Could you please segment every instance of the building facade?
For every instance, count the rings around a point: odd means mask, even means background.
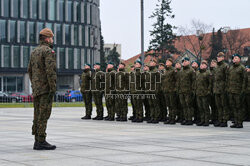
[[[92,64],[100,61],[100,21],[99,0],[0,0],[0,91],[9,92],[22,92],[31,93],[30,82],[27,72],[27,68],[31,51],[39,44],[39,32],[46,27],[52,29],[55,35],[54,40],[54,49],[57,54],[57,65],[58,81],[57,90],[60,91],[72,89],[76,90],[79,89],[80,76],[85,62]]]
[[[104,44],[104,48],[105,56],[106,58],[114,48],[115,47],[116,47],[116,51],[119,53],[120,57],[118,58],[121,58],[122,54],[122,50],[121,46],[122,48],[121,44]]]

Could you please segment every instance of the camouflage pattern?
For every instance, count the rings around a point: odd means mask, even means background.
[[[211,90],[212,85],[211,74],[208,70],[203,70],[205,69],[198,71],[196,75],[195,87],[196,91],[196,99],[197,101],[200,118],[200,122],[203,123],[207,123],[208,125],[210,118],[209,100],[209,99],[212,89]]]
[[[125,69],[119,69],[119,70],[116,74],[116,93],[118,96],[116,100],[116,113],[118,118],[123,119],[127,119],[128,108],[128,104],[126,96],[129,84],[129,75],[126,71],[125,73]]]
[[[243,89],[243,90],[245,94],[245,101],[244,99],[245,110],[246,114],[245,112],[245,120],[250,121],[250,101],[249,103],[250,99],[250,72],[245,72],[244,78]]]
[[[177,99],[176,103],[177,101],[177,112],[178,122],[182,122],[184,119],[184,114],[181,104],[179,96],[179,92],[180,90],[178,82],[179,82],[180,77],[180,73],[181,69],[175,69],[176,83],[176,92],[175,94]]]
[[[92,113],[92,101],[91,84],[91,70],[89,69],[84,69],[84,70],[81,77],[81,82],[82,80],[81,87],[81,91],[83,98],[84,104],[85,102],[86,116],[87,116],[91,117]]]
[[[35,137],[36,141],[43,142],[46,140],[46,134],[47,122],[50,116],[52,107],[53,97],[55,93],[56,89],[56,81],[57,77],[56,72],[56,56],[55,51],[51,49],[51,44],[44,42],[40,42],[40,45],[32,51],[28,67],[28,73],[30,78],[34,99],[33,104],[34,102],[34,116],[32,129],[32,133]]]
[[[144,84],[142,80],[143,80],[142,77],[143,76],[140,68],[135,68],[135,70],[134,72],[130,74],[130,86],[131,100],[132,100],[134,105],[135,119],[138,120],[143,120],[143,102],[141,97],[137,97],[137,95],[142,95],[143,85]]]
[[[105,84],[106,82],[105,95],[106,104],[108,115],[109,120],[114,120],[116,111],[116,109],[115,105],[116,101],[115,96],[114,96],[116,92],[115,91],[115,80],[116,82],[115,77],[116,73],[114,69],[109,69],[107,73],[106,72]]]
[[[176,73],[174,67],[166,67],[166,69],[162,77],[162,88],[165,95],[165,100],[167,108],[168,106],[169,114],[169,120],[175,121],[177,112],[177,107],[176,88]]]
[[[181,104],[183,109],[184,115],[184,119],[187,121],[192,121],[192,119],[194,111],[193,105],[194,95],[194,88],[193,90],[195,77],[195,72],[190,66],[186,66],[181,69],[178,82],[177,82],[179,90],[179,96]]]
[[[218,111],[218,120],[220,123],[224,123],[228,121],[229,119],[229,111],[227,107],[227,96],[226,91],[227,83],[228,66],[223,60],[222,62],[218,62],[214,72],[213,93],[215,95],[215,99],[216,107]]]
[[[161,121],[165,121],[167,117],[167,109],[165,95],[161,84],[159,84],[158,88],[157,86],[158,92],[157,90],[156,97],[158,102],[160,114],[159,119]],[[165,71],[166,70],[160,70],[158,71],[159,75],[162,75],[159,77],[162,77]]]
[[[95,70],[95,72],[92,72],[92,84],[91,88],[92,90],[92,94],[96,107],[97,117],[103,117],[103,102],[102,104],[103,94],[104,93],[103,90],[105,89],[105,83],[104,85],[105,79],[105,73],[99,70]],[[104,87],[100,87],[103,85]]]
[[[242,124],[244,119],[244,112],[242,106],[244,100],[243,96],[244,92],[243,86],[244,78],[245,68],[243,65],[239,64],[234,64],[229,68],[228,77],[228,86],[227,84],[228,89],[230,106],[234,114],[234,121],[236,125],[238,124]]]
[[[194,94],[193,104],[194,112],[194,122],[198,123],[198,122],[202,121],[200,119],[200,112],[197,101],[197,96],[195,92]],[[196,84],[196,77],[199,71],[199,68],[195,69],[193,68],[195,72],[194,85]]]
[[[146,95],[144,99],[143,98],[143,103],[145,110],[145,119],[148,120],[150,119],[150,110],[149,99],[147,95],[149,92],[150,86],[149,82],[150,84],[150,73],[148,71],[144,71],[143,76],[144,84],[143,88],[145,96]]]
[[[213,92],[213,86],[215,69],[211,67],[210,66],[211,80],[212,84],[211,82],[211,90],[212,88],[211,93],[209,100],[209,102],[211,109],[211,115],[210,117],[213,123],[217,122],[218,120],[218,111],[216,107],[215,98],[215,96]]]

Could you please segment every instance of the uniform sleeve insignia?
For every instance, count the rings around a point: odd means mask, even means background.
[[[53,50],[50,52],[55,53],[55,51]]]

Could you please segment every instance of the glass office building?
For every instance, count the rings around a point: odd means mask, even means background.
[[[99,51],[100,47],[100,21],[99,0],[0,0],[0,91],[11,92],[31,92],[29,78],[27,72],[27,68],[31,51],[39,44],[39,34],[40,30],[46,27],[52,29],[55,35],[54,40],[54,49],[57,54],[58,84],[57,87],[58,90],[75,89],[79,89],[79,75],[81,74],[84,62],[92,64],[100,61],[100,55]]]

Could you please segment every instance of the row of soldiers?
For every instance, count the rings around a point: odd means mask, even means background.
[[[241,64],[241,56],[237,54],[232,55],[232,65],[229,66],[225,61],[225,53],[219,52],[216,60],[211,60],[210,66],[206,60],[201,61],[201,65],[197,60],[191,63],[189,58],[185,57],[181,63],[174,63],[171,58],[167,59],[165,64],[161,63],[157,65],[156,61],[152,60],[142,68],[142,61],[136,60],[131,68],[131,72],[125,72],[125,64],[121,62],[116,71],[112,62],[107,65],[106,73],[100,72],[100,63],[95,63],[93,71],[90,64],[86,64],[82,76],[81,90],[86,109],[86,115],[81,119],[91,119],[92,111],[92,97],[96,105],[97,115],[93,120],[123,121],[127,121],[128,107],[128,98],[130,99],[133,111],[133,115],[128,119],[133,122],[140,123],[144,121],[148,123],[155,123],[164,122],[164,124],[172,124],[181,123],[181,125],[187,125],[208,126],[212,124],[216,127],[227,127],[229,119],[233,121],[232,128],[243,128],[243,120],[250,120],[250,71],[249,66],[245,67]],[[102,101],[104,95],[105,99],[108,115],[103,118],[103,105]]]

